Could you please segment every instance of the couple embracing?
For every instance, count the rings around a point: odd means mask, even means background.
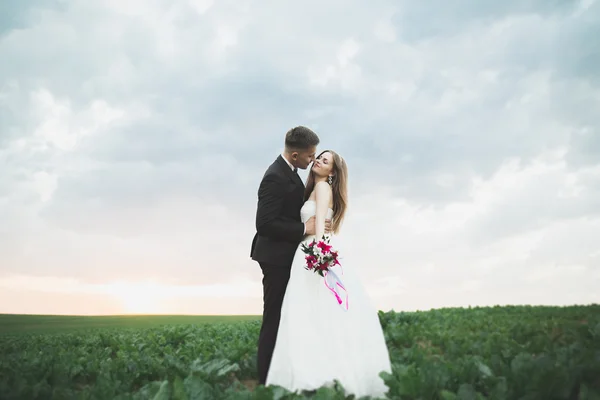
[[[360,396],[384,397],[388,390],[378,373],[391,371],[389,355],[377,313],[351,265],[347,265],[341,253],[341,265],[335,274],[337,286],[343,288],[343,302],[329,279],[306,269],[306,255],[302,247],[325,236],[330,239],[339,232],[347,206],[347,166],[345,160],[333,150],[325,150],[315,157],[320,138],[309,128],[298,126],[286,132],[284,152],[268,167],[260,183],[256,219],[257,232],[252,243],[251,258],[259,263],[263,274],[263,317],[259,338],[257,364],[260,384],[281,386],[291,391],[313,391],[322,386],[332,386],[337,380],[349,394]],[[305,187],[296,169],[307,169],[312,164]]]

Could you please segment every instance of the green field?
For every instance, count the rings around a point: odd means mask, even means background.
[[[260,322],[258,317],[161,316],[90,317],[24,316],[0,315],[0,399],[278,399],[305,398],[304,394],[291,394],[280,388],[256,387],[256,345]],[[421,312],[379,313],[393,364],[393,374],[384,376],[391,399],[445,399],[600,400],[600,305],[565,307],[539,307],[517,306],[481,308],[451,308]],[[333,388],[323,388],[313,396],[320,399],[345,399],[343,389],[339,385]]]
[[[22,315],[0,314],[0,334],[71,332],[78,330],[88,330],[94,328],[150,328],[165,325],[194,325],[207,323],[253,321],[260,320],[260,316],[249,316],[245,315],[235,316],[227,316],[223,315],[209,316],[167,315],[131,315],[109,316],[68,316],[46,315]]]

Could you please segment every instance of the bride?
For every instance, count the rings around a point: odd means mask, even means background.
[[[385,397],[388,389],[378,374],[383,371],[391,372],[389,356],[384,337],[377,313],[357,276],[350,265],[346,265],[342,253],[340,257],[341,266],[335,266],[332,276],[340,279],[340,286],[331,289],[331,275],[327,280],[318,274],[305,269],[306,262],[302,246],[317,238],[322,238],[325,232],[325,219],[331,219],[331,233],[338,233],[345,214],[347,203],[347,167],[345,161],[334,151],[326,150],[317,157],[309,174],[306,186],[305,199],[301,212],[303,222],[315,215],[316,234],[305,237],[297,249],[292,264],[290,276],[282,306],[280,323],[266,384],[280,386],[292,391],[315,390],[323,386],[332,386],[336,380],[343,386],[347,394],[353,394],[358,398],[364,396]],[[330,242],[334,248],[336,243]]]

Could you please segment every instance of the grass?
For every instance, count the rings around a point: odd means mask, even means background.
[[[124,315],[102,316],[80,316],[46,315],[6,314],[0,314],[0,334],[60,333],[77,331],[89,329],[133,329],[152,328],[167,325],[194,325],[210,323],[255,321],[260,320],[260,316],[246,315]]]
[[[349,400],[341,386],[320,389],[315,396],[289,393],[281,388],[256,385],[256,348],[260,325],[259,316],[182,316],[154,315],[90,317],[71,316],[0,315],[0,358],[0,399],[59,399],[167,400],[221,399],[236,400],[302,399],[309,398]],[[443,309],[413,312],[388,312],[379,314],[393,368],[392,373],[381,375],[390,390],[388,398],[408,400],[513,400],[600,400],[600,305],[561,307],[507,306]]]

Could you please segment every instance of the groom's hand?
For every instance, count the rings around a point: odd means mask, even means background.
[[[330,219],[326,219],[325,222],[325,233],[330,233],[331,231],[331,221]]]
[[[308,219],[305,226],[306,228],[305,234],[308,235],[315,235],[316,233],[315,222],[315,218],[313,215],[312,217]],[[325,233],[330,233],[331,231],[331,219],[326,219],[325,222]]]
[[[313,216],[306,221],[305,226],[305,234],[308,235],[314,235],[315,233],[315,217]]]

